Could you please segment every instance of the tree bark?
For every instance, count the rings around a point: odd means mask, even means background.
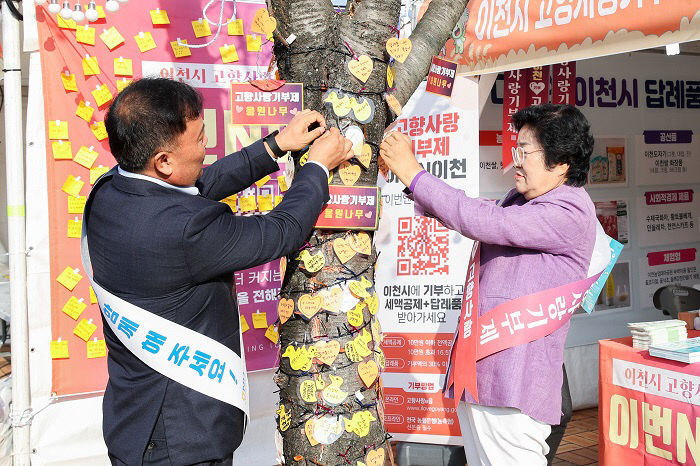
[[[297,38],[290,45],[276,39],[274,49],[280,77],[288,82],[304,83],[304,107],[322,112],[329,125],[344,130],[352,124],[362,127],[366,142],[373,149],[369,169],[363,169],[356,185],[376,186],[377,180],[377,155],[383,133],[391,117],[382,95],[392,91],[403,106],[428,72],[432,56],[438,54],[465,8],[465,1],[433,0],[411,37],[413,48],[405,63],[395,63],[395,90],[387,91],[386,70],[389,59],[385,46],[387,40],[395,36],[400,10],[400,0],[349,0],[344,13],[336,13],[329,0],[268,0],[268,11],[277,21],[277,36],[286,39],[293,33]],[[342,351],[332,365],[313,364],[308,372],[293,370],[289,358],[283,357],[275,381],[279,388],[279,403],[291,417],[290,427],[281,431],[286,464],[345,465],[364,461],[368,449],[384,448],[388,458],[390,450],[385,429],[380,382],[367,390],[358,376],[357,363],[351,362]],[[309,240],[311,254],[322,252],[325,257],[325,265],[318,273],[310,274],[303,269],[296,257],[290,257],[280,297],[296,301],[303,294],[310,294],[343,280],[365,278],[374,284],[375,248],[369,257],[356,255],[343,266],[334,253],[332,241],[349,233],[316,230]],[[308,347],[321,340],[337,340],[342,348],[357,335],[356,329],[348,324],[346,312],[334,315],[323,312],[306,321],[296,314],[280,327],[281,355],[289,348]],[[359,411],[370,411],[376,420],[371,422],[369,434],[363,437],[346,432],[332,444],[311,446],[303,425],[308,419],[331,412],[349,418]],[[321,99],[327,88],[336,88],[371,99],[375,106],[375,115],[367,125],[361,125],[348,118],[337,118]],[[327,384],[330,373],[343,378],[342,390],[349,394],[340,406],[325,406],[319,391],[316,402],[306,403],[299,395],[300,383],[320,375]],[[363,54],[370,56],[374,66],[370,77],[364,84],[349,73],[348,60]],[[368,331],[376,318],[364,307],[363,319]],[[372,355],[365,359],[380,358],[379,345],[375,343]],[[335,169],[331,184],[343,184]],[[359,391],[363,397],[361,403],[354,395]]]

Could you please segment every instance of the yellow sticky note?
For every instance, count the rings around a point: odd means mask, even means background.
[[[158,9],[149,11],[151,19],[153,25],[165,25],[170,24],[169,18],[167,13],[165,10]]]
[[[280,175],[277,177],[278,185],[280,192],[285,192],[289,189],[288,188],[286,177],[285,175]]]
[[[96,9],[98,13],[98,19],[102,19],[106,18],[106,14],[103,6],[97,4]]]
[[[272,178],[268,175],[266,175],[266,176],[262,178],[255,182],[255,184],[259,187],[260,187],[266,184]]]
[[[80,280],[83,278],[79,273],[79,269],[71,269],[70,267],[66,267],[56,279],[58,282],[70,291],[72,291]]]
[[[108,137],[107,136],[106,128],[103,121],[101,121],[90,125],[90,128],[97,140],[100,141]]]
[[[87,56],[82,59],[82,66],[85,77],[86,76],[96,75],[100,74],[100,70],[98,60],[96,56]]]
[[[66,91],[78,91],[77,85],[76,78],[74,74],[66,73],[65,72],[60,74],[63,86]]]
[[[70,174],[66,179],[62,187],[62,191],[63,191],[72,196],[77,197],[80,195],[80,191],[85,183],[79,179],[81,177],[74,177]]]
[[[94,339],[91,341],[87,341],[87,359],[101,358],[106,357],[107,353],[106,344],[105,340]]]
[[[73,159],[75,162],[89,169],[91,168],[97,158],[99,154],[94,150],[93,146],[89,147],[81,146],[79,150]]]
[[[98,165],[100,166],[90,168],[90,183],[91,185],[95,183],[100,176],[109,171],[109,167],[104,166],[102,165]]]
[[[63,312],[74,320],[76,320],[86,308],[87,304],[84,302],[83,298],[78,299],[72,295],[62,309],[62,313]]]
[[[76,110],[75,114],[85,121],[90,122],[92,118],[94,112],[94,108],[87,101],[87,103],[81,100]]]
[[[89,286],[90,302],[91,304],[95,304],[99,302],[98,301],[96,295],[92,286]]]
[[[237,19],[230,22],[227,27],[229,37],[230,36],[243,36],[244,32],[243,19]]]
[[[72,220],[68,220],[67,227],[67,238],[81,238],[82,221],[76,217],[76,218]]]
[[[235,45],[231,44],[228,44],[218,48],[219,49],[223,63],[237,62],[239,59]]]
[[[76,40],[77,42],[89,45],[95,45],[95,32],[96,32],[95,28],[92,28],[87,25],[81,25],[76,28]]]
[[[132,81],[133,80],[128,80],[124,78],[116,81],[117,91],[120,92],[129,85]]]
[[[275,207],[281,203],[283,199],[283,196],[277,196],[277,194],[274,198],[274,207]]]
[[[262,212],[269,211],[273,209],[273,196],[270,194],[266,195],[258,195],[258,210]]]
[[[50,342],[50,354],[52,359],[65,359],[69,358],[68,341],[66,340],[61,340],[60,338],[57,340]]]
[[[176,58],[191,56],[190,48],[185,45],[179,45],[182,44],[187,44],[187,40],[179,39],[180,42],[178,44],[178,40],[172,41],[170,43],[173,53]]]
[[[221,200],[220,202],[227,204],[229,206],[233,213],[236,213],[237,209],[237,195],[233,195],[228,197]]]
[[[63,18],[60,14],[57,14],[56,18],[57,26],[62,29],[70,29],[75,30],[77,27],[77,23],[73,20],[71,19],[67,20]]]
[[[150,50],[156,48],[156,45],[150,32],[141,32],[133,37],[138,45],[140,51],[143,53]]]
[[[261,49],[262,41],[261,37],[256,36],[252,35],[246,35],[246,48],[248,52],[259,52]]]
[[[240,316],[240,325],[241,333],[244,333],[250,329],[249,324],[248,324],[246,319],[245,316],[241,315]]]
[[[267,328],[268,326],[267,320],[265,312],[256,312],[251,315],[253,323],[253,327],[257,329],[263,328]]]
[[[111,27],[105,30],[99,37],[111,51],[113,49],[124,42],[125,40],[124,38],[115,27]]]
[[[96,102],[98,107],[100,107],[113,99],[113,96],[106,84],[100,86],[99,85],[91,92]]]
[[[115,76],[133,76],[133,69],[132,60],[128,58],[118,57],[114,57],[114,72]]]
[[[53,156],[55,160],[65,160],[73,158],[72,153],[71,142],[69,141],[57,140],[59,141],[52,141],[52,150]]]
[[[200,18],[200,19],[196,21],[192,21],[192,26],[195,36],[195,37],[199,38],[209,36],[212,34],[208,22]]]
[[[254,196],[241,196],[239,199],[240,208],[241,212],[248,212],[256,210],[257,204]]]
[[[274,325],[270,325],[267,329],[264,335],[267,338],[274,343],[277,344],[279,340],[279,334],[278,330]]]
[[[58,140],[56,139],[67,140],[68,138],[68,121],[50,120],[48,125],[49,127],[49,139]]]
[[[97,328],[97,326],[87,319],[84,317],[74,329],[72,333],[87,342]]]
[[[72,196],[68,196],[68,214],[83,214],[85,203],[86,205],[87,196],[80,196],[76,197]]]

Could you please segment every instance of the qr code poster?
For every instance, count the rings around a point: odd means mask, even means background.
[[[450,233],[448,229],[435,219],[426,217],[411,217],[399,217],[397,224],[397,245],[396,276],[428,275],[449,275],[449,263],[448,258]]]
[[[405,187],[392,174],[380,180],[382,203],[382,216],[375,237],[375,244],[379,252],[376,273],[376,285],[380,300],[379,318],[384,331],[399,334],[441,333],[452,334],[457,323],[472,241],[449,229],[438,219],[415,215],[414,202],[401,192]],[[407,133],[414,143],[419,163],[432,175],[473,197],[479,196],[478,123],[478,85],[468,78],[457,77],[451,99],[425,92],[424,83],[414,94],[405,106],[399,122],[392,128]],[[436,150],[419,154],[418,149],[426,138],[449,141]]]

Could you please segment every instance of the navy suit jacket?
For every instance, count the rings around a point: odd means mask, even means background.
[[[281,203],[265,216],[236,217],[227,205],[217,201],[247,188],[257,180],[277,170],[278,166],[267,153],[262,140],[207,167],[196,184],[202,195],[191,195],[147,181],[113,174],[98,185],[86,209],[89,248],[95,280],[112,293],[133,304],[214,339],[240,354],[239,319],[236,298],[232,292],[233,272],[255,266],[292,253],[302,246],[328,198],[328,180],[322,168],[308,163],[298,173]],[[123,346],[108,325],[104,325],[108,354],[109,378],[103,402],[103,434],[110,454],[128,465],[140,465],[157,418],[162,413],[170,459],[178,466],[229,457],[240,444],[243,432],[243,414],[239,409],[188,388],[165,377],[144,364]]]

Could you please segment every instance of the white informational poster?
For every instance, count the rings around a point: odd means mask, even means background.
[[[697,247],[667,250],[659,250],[648,253],[646,258],[640,259],[639,269],[640,285],[640,304],[644,307],[653,307],[653,295],[659,288],[670,285],[678,285],[691,286],[700,282],[699,262],[697,256]],[[700,247],[700,243],[696,246]]]
[[[700,237],[700,231],[698,227],[698,217],[700,213],[700,204],[692,189],[675,189],[671,190],[648,191],[638,198],[637,215],[637,226],[639,246],[656,246],[697,241]],[[700,177],[700,172],[695,175]]]
[[[445,372],[454,330],[459,316],[469,254],[473,242],[446,228],[435,219],[414,215],[414,204],[403,192],[404,186],[390,173],[387,181],[380,177],[379,184],[382,190],[382,217],[375,241],[379,255],[376,272],[380,305],[379,317],[385,337],[382,347],[386,357],[386,367],[383,381],[387,419],[403,419],[400,423],[386,423],[394,439],[435,443],[461,443],[456,413],[442,410],[453,405],[451,400],[444,401],[439,389]],[[414,152],[422,166],[431,174],[475,197],[479,196],[478,117],[478,84],[471,79],[457,77],[451,98],[425,92],[424,82],[408,102],[392,128],[411,136]],[[432,385],[432,392],[422,388]],[[419,382],[426,385],[410,385]]]
[[[692,130],[646,130],[643,135],[636,136],[635,140],[636,154],[635,161],[637,185],[679,184],[690,183],[697,183],[700,170],[700,150],[696,136]]]

